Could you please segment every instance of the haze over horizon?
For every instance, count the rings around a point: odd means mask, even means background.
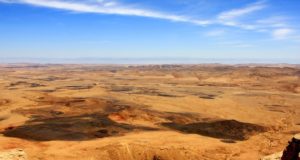
[[[113,59],[128,58],[146,58],[150,57],[161,58],[171,58],[226,59],[243,59],[280,60],[287,63],[291,60],[296,64],[300,58],[300,1],[281,1],[261,0],[257,1],[247,0],[230,0],[226,1],[216,0],[211,1],[203,0],[169,0],[161,1],[155,0],[149,1],[121,0],[0,0],[0,44],[0,59],[40,58],[45,59],[68,59],[85,57],[96,58],[108,57]]]

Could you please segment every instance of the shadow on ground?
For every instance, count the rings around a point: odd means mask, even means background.
[[[72,141],[79,140],[87,140],[96,138],[100,138],[114,136],[120,136],[126,133],[134,131],[152,131],[157,129],[147,127],[118,123],[111,120],[104,115],[98,114],[94,114],[90,115],[85,115],[66,117],[60,117],[44,119],[35,120],[31,120],[25,123],[24,125],[16,127],[10,127],[5,130],[2,134],[9,137],[15,137],[19,138],[39,141],[62,140]]]
[[[114,100],[109,100],[89,98],[60,98],[45,95],[44,97],[40,97],[34,100],[38,103],[38,106],[27,108],[21,108],[14,111],[14,112],[30,118],[24,125],[14,127],[14,125],[5,129],[2,133],[5,136],[40,141],[62,140],[69,141],[76,141],[115,136],[121,136],[127,133],[139,131],[173,130],[188,134],[198,134],[204,136],[212,137],[220,139],[224,142],[229,143],[233,143],[238,140],[246,140],[251,136],[267,130],[265,127],[255,124],[245,123],[234,120],[224,120],[214,117],[214,118],[203,115],[192,113],[181,113],[154,111],[147,107]],[[137,125],[131,122],[144,122],[153,124],[152,127]]]
[[[238,140],[246,140],[251,136],[258,133],[267,131],[266,127],[265,127],[258,125],[249,123],[245,123],[234,120],[216,120],[218,121],[214,121],[202,122],[185,124],[171,123],[163,123],[162,125],[167,127],[184,133],[195,134],[216,138],[223,139],[222,141],[226,142],[230,142]]]

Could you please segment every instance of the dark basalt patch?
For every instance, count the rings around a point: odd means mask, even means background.
[[[47,93],[51,93],[57,91],[54,89],[47,89],[45,90],[39,90],[40,92]]]
[[[24,86],[32,88],[39,87],[43,87],[47,86],[42,84],[36,83],[31,83],[24,81],[16,81],[18,82],[10,83],[8,87],[9,88],[13,88],[19,86]]]
[[[222,139],[221,142],[228,143],[235,143],[237,142],[231,139]]]
[[[217,87],[236,87],[240,86],[237,84],[223,83],[200,83],[196,85],[198,86],[202,86]]]
[[[129,92],[134,90],[134,87],[128,86],[112,86],[111,88],[110,86],[110,91],[117,92]]]
[[[140,89],[136,91],[131,93],[132,94],[148,95],[153,96],[169,97],[183,97],[178,95],[173,94],[165,93],[155,89],[151,89],[141,88]]]
[[[109,88],[107,88],[111,91],[116,92],[120,92],[130,94],[149,95],[152,96],[171,97],[183,97],[178,95],[163,92],[158,89],[152,88],[141,87],[125,86],[112,86]]]
[[[60,80],[64,80],[68,78],[57,77],[53,76],[48,76],[50,77],[42,78],[38,79],[38,80],[50,82]]]
[[[86,98],[82,97],[71,98],[69,97],[55,97],[48,96],[44,97],[40,97],[37,99],[34,100],[39,103],[41,105],[52,105],[69,106],[77,106],[84,105],[82,106],[86,105]]]
[[[216,97],[216,95],[206,94],[202,94],[204,95],[200,95],[199,98],[204,99],[215,99]]]
[[[61,89],[74,90],[78,90],[91,89],[95,86],[92,85],[72,85],[68,86],[59,87],[56,89]]]

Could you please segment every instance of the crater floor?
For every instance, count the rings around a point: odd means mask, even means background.
[[[15,150],[25,152],[27,159],[34,160],[46,159],[53,160],[61,159],[68,160],[74,159],[87,160],[99,159],[104,160],[205,160],[256,160],[266,155],[279,152],[283,150],[292,136],[300,132],[300,66],[252,65],[136,65],[50,65],[25,64],[7,65],[1,64],[0,72],[0,152]]]

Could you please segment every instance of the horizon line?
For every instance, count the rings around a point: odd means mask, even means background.
[[[16,57],[8,57],[4,58],[0,58],[0,64],[22,64],[26,63],[37,64],[121,64],[128,65],[133,64],[131,65],[138,64],[217,64],[274,64],[296,64],[296,65],[300,64],[300,58],[211,58],[189,57],[131,57],[85,57],[63,58],[58,58],[54,57],[52,58]]]

